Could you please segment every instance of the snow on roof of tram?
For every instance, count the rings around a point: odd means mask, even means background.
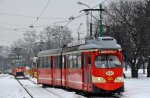
[[[46,56],[55,54],[59,54],[57,55],[61,54],[62,49],[60,47],[59,49],[55,49],[42,51],[38,53],[38,57],[42,56]]]
[[[16,59],[11,62],[15,63],[18,62],[16,63],[20,62],[24,62],[26,60],[24,59]]]
[[[86,40],[86,44],[79,46],[78,50],[79,48],[79,50],[92,49],[119,49],[122,47],[118,44],[117,43],[116,39],[115,39],[112,37],[99,37],[95,39],[90,39]]]

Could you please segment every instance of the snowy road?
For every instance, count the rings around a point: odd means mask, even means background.
[[[26,79],[18,79],[18,80],[23,86],[24,87],[25,87],[30,94],[30,96],[31,94],[33,98],[51,98],[49,97],[54,98],[64,98],[62,96],[55,93],[53,93],[50,91],[39,86],[35,84],[32,84],[34,83]]]
[[[5,74],[0,74],[0,98],[31,98],[28,94],[21,86],[14,78],[15,77]]]
[[[21,79],[21,78],[19,79],[20,83],[27,89],[27,91],[33,96],[31,97],[26,91],[13,76],[5,74],[0,74],[0,98],[84,98],[86,97],[83,97],[79,95],[78,95],[74,92],[68,92],[64,90],[60,89],[52,88],[43,88],[40,86],[26,79]]]
[[[50,87],[46,88],[42,88],[41,85],[34,84],[34,83],[26,79],[19,79],[19,80],[21,83],[33,97],[30,97],[30,96],[26,91],[18,82],[14,77],[6,74],[0,74],[0,98],[87,98],[82,96],[81,96],[77,94],[74,92],[69,92],[62,89],[54,88]],[[119,98],[150,98],[150,78],[147,78],[145,75],[139,74],[143,76],[140,76],[139,79],[133,79],[131,78],[125,79],[125,92],[124,92],[122,97]],[[88,97],[91,98],[117,98],[115,97]],[[32,79],[32,81],[36,82],[35,79]]]
[[[64,90],[60,89],[52,88],[42,88],[42,86],[39,86],[39,85],[35,83],[35,81],[32,82],[32,80],[22,79],[17,80],[25,87],[30,94],[30,96],[31,94],[33,98],[87,98],[79,95],[78,95],[74,92],[68,92]]]

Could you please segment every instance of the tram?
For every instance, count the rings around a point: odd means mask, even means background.
[[[69,89],[73,89],[76,90],[84,92],[82,93],[103,94],[112,94],[124,92],[123,68],[122,53],[120,44],[118,45],[115,39],[111,37],[99,37],[95,39],[88,39],[70,43],[65,48],[61,49],[56,49],[43,51],[38,53],[38,75],[37,79],[38,83],[43,84],[43,86],[51,85],[52,86],[57,86]]]
[[[13,67],[13,72],[12,72],[15,77],[19,76],[23,76],[24,77],[25,76],[26,68],[25,64],[25,60],[21,59],[16,59],[15,61],[14,59],[12,63]]]

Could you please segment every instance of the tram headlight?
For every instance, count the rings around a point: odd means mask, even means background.
[[[98,77],[92,76],[92,82],[95,83],[105,83],[107,81],[102,77]]]
[[[123,82],[124,80],[124,78],[122,77],[118,77],[113,81],[116,82]]]

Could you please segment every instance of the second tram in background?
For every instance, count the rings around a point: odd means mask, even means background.
[[[13,72],[12,73],[15,77],[20,76],[26,77],[25,76],[26,69],[25,60],[21,59],[15,59],[17,60],[13,60],[12,64],[13,68]]]
[[[38,78],[37,76],[38,83],[43,84],[43,86],[47,86],[47,85],[63,87],[63,88],[72,89],[88,93],[97,94],[110,94],[120,93],[124,91],[123,70],[123,66],[122,55],[121,46],[117,44],[116,40],[114,38],[110,37],[100,37],[95,39],[91,39],[81,40],[77,42],[69,43],[68,46],[63,49],[56,49],[43,51],[38,54],[38,58],[39,62],[38,67]]]

